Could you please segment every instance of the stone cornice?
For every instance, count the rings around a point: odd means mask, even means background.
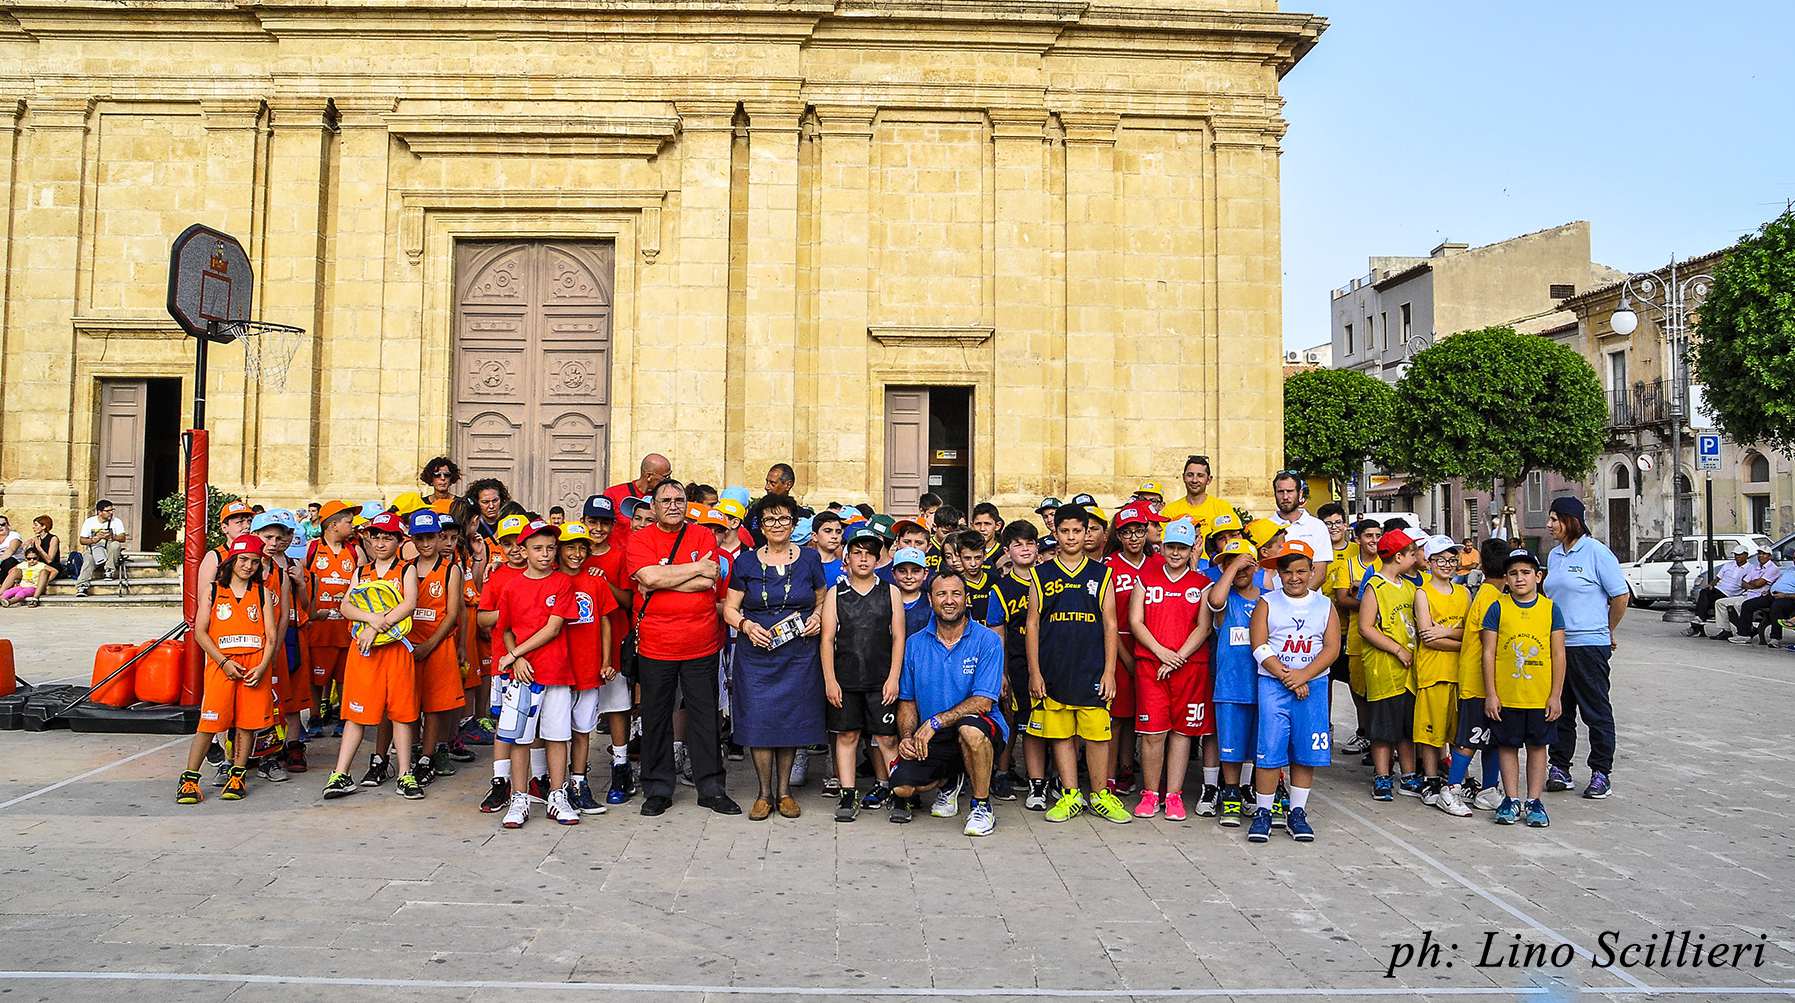
[[[481,155],[508,154],[550,156],[612,156],[653,158],[676,135],[680,122],[674,117],[628,116],[595,116],[430,115],[389,115],[386,119],[388,129],[418,155]]]
[[[933,348],[952,346],[968,349],[979,347],[992,339],[995,333],[995,327],[969,326],[942,326],[911,325],[907,326],[868,326],[869,337],[886,347],[912,348]]]
[[[609,212],[638,212],[642,222],[637,238],[638,248],[645,262],[653,263],[661,248],[661,219],[668,192],[661,189],[638,190],[581,190],[472,192],[459,190],[405,190],[397,192],[400,209],[400,246],[414,265],[421,260],[424,247],[424,220],[427,213],[453,213],[474,214],[518,211],[598,213]]]

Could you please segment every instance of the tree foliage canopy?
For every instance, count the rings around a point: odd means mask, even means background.
[[[1604,443],[1607,407],[1598,376],[1588,363],[1570,348],[1539,336],[1521,334],[1509,327],[1493,327],[1451,335],[1416,355],[1397,387],[1392,426],[1392,464],[1429,483],[1459,477],[1480,488],[1501,477],[1511,486],[1533,470],[1552,471],[1572,480],[1590,473]]]
[[[1729,250],[1713,270],[1714,284],[1700,306],[1694,362],[1695,374],[1705,388],[1705,402],[1724,433],[1737,443],[1766,442],[1783,449],[1795,448],[1795,212],[1787,211]]]
[[[1381,463],[1385,460],[1396,391],[1389,385],[1360,371],[1320,369],[1291,374],[1284,383],[1285,466],[1340,481],[1349,480],[1367,459]]]

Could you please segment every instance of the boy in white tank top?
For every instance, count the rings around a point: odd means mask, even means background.
[[[1280,772],[1288,768],[1290,806],[1285,827],[1293,839],[1307,843],[1315,838],[1305,810],[1316,767],[1331,765],[1331,733],[1326,676],[1341,647],[1340,625],[1329,596],[1310,588],[1314,554],[1304,541],[1287,541],[1273,559],[1281,580],[1280,590],[1266,593],[1254,612],[1251,627],[1254,660],[1258,666],[1257,736],[1253,776],[1256,804],[1248,834],[1249,842],[1267,842],[1272,826],[1272,807]]]

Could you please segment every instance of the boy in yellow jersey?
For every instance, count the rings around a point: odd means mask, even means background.
[[[1368,704],[1367,735],[1372,743],[1374,801],[1392,801],[1397,785],[1392,773],[1393,755],[1402,770],[1400,793],[1417,798],[1423,793],[1420,779],[1413,771],[1414,753],[1411,738],[1414,715],[1414,585],[1404,577],[1421,562],[1417,541],[1400,528],[1383,534],[1376,545],[1380,564],[1361,590],[1358,618],[1363,647],[1361,666],[1365,671]]]
[[[1454,581],[1459,565],[1458,544],[1447,536],[1431,536],[1423,546],[1429,577],[1416,593],[1414,608],[1418,644],[1414,663],[1417,690],[1413,735],[1424,778],[1423,803],[1458,817],[1468,817],[1473,811],[1459,799],[1456,789],[1445,784],[1445,749],[1455,735],[1457,700],[1458,656],[1464,637],[1464,627],[1470,599],[1469,591]]]
[[[1562,613],[1552,601],[1537,592],[1542,577],[1539,559],[1526,549],[1510,551],[1501,566],[1509,591],[1489,607],[1482,622],[1483,673],[1485,688],[1485,712],[1492,722],[1493,740],[1499,751],[1504,789],[1508,793],[1495,813],[1496,824],[1513,825],[1524,814],[1528,827],[1544,828],[1550,823],[1541,798],[1546,776],[1549,747],[1556,736],[1565,672],[1565,625]],[[1512,794],[1519,791],[1519,751],[1524,746],[1527,752],[1527,798],[1524,805]]]
[[[1375,569],[1377,543],[1383,532],[1381,524],[1371,519],[1363,519],[1349,526],[1349,550],[1345,560],[1336,562],[1334,566],[1343,568],[1343,580],[1328,585],[1346,626],[1345,651],[1349,666],[1347,678],[1359,725],[1355,744],[1368,758],[1369,740],[1364,727],[1369,714],[1363,663],[1363,643],[1359,628],[1360,598],[1364,584]]]
[[[1335,750],[1342,755],[1359,755],[1368,751],[1369,743],[1364,736],[1363,726],[1364,714],[1362,693],[1354,690],[1352,680],[1352,659],[1345,643],[1348,637],[1356,636],[1356,605],[1349,611],[1338,603],[1338,594],[1352,582],[1350,563],[1358,557],[1359,549],[1352,535],[1352,526],[1344,507],[1339,502],[1329,502],[1318,509],[1316,513],[1328,530],[1332,552],[1322,590],[1337,604],[1343,632],[1341,648],[1330,671],[1330,681],[1347,685],[1355,707],[1357,725],[1352,739],[1335,744]]]
[[[1479,557],[1481,566],[1495,572],[1482,582],[1471,598],[1465,619],[1466,631],[1458,657],[1458,692],[1459,702],[1455,740],[1448,775],[1448,785],[1457,788],[1458,800],[1478,810],[1494,811],[1502,800],[1498,755],[1493,748],[1491,723],[1485,715],[1481,623],[1488,610],[1505,590],[1507,584],[1498,572],[1509,548],[1505,540],[1484,540]],[[1482,782],[1467,777],[1470,759],[1477,750],[1482,750]]]

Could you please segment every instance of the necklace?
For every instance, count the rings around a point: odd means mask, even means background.
[[[776,605],[782,607],[788,605],[791,593],[793,580],[789,572],[789,568],[799,555],[796,546],[788,542],[779,556],[786,559],[785,564],[770,564],[763,560],[763,567],[770,567],[781,580],[781,592],[778,604],[772,602],[769,588],[763,581],[762,588],[763,605],[771,607]],[[767,559],[774,556],[772,547],[765,547]]]

